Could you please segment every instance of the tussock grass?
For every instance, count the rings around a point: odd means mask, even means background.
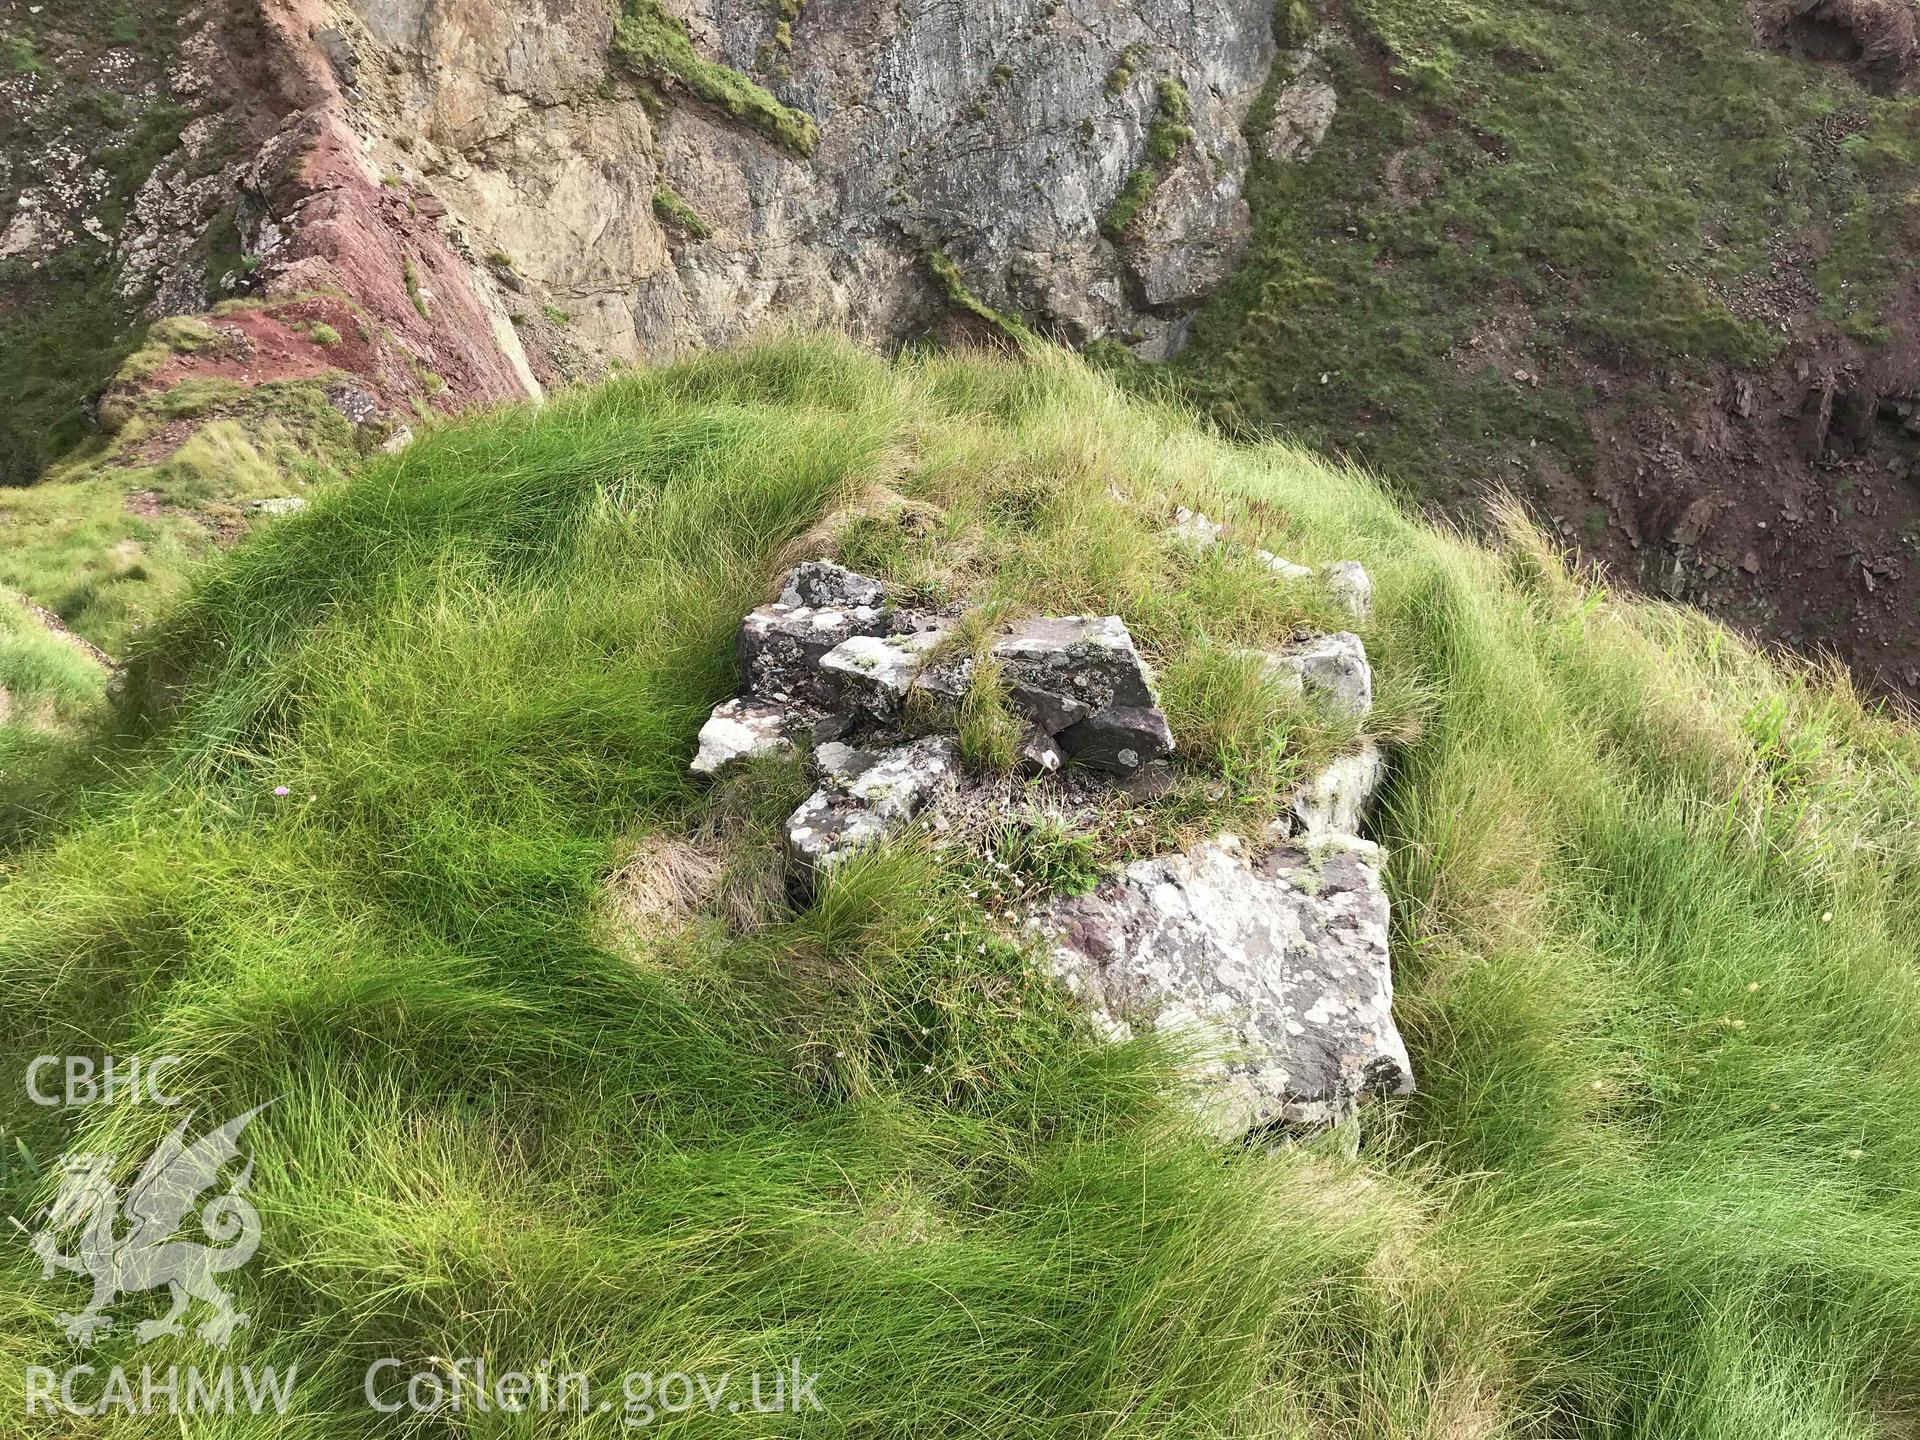
[[[1519,527],[1488,549],[1404,519],[1371,481],[1286,449],[1234,450],[1115,391],[1060,354],[883,362],[839,344],[796,340],[619,379],[598,390],[443,427],[200,572],[189,596],[139,647],[130,684],[145,716],[77,751],[86,787],[13,822],[0,914],[0,1071],[41,1053],[183,1054],[189,1100],[210,1117],[280,1096],[254,1136],[265,1246],[237,1283],[253,1319],[234,1358],[301,1363],[298,1418],[195,1422],[200,1435],[415,1433],[364,1411],[358,1384],[372,1357],[472,1356],[585,1371],[776,1368],[795,1352],[823,1376],[806,1434],[1866,1437],[1899,1413],[1920,1374],[1920,999],[1914,733],[1822,674],[1779,669],[1698,617],[1604,595]],[[1391,853],[1400,1009],[1423,1091],[1312,1147],[1219,1154],[1194,1135],[1174,1088],[1182,1056],[1092,1041],[985,910],[1045,885],[1080,886],[1103,848],[1043,834],[970,863],[909,841],[846,866],[804,910],[786,903],[769,857],[805,778],[791,763],[696,787],[682,770],[707,707],[734,690],[731,634],[805,534],[846,536],[844,555],[981,610],[1121,612],[1161,667],[1182,747],[1183,783],[1124,822],[1148,844],[1256,819],[1302,764],[1359,738],[1262,695],[1232,652],[1331,618],[1314,586],[1281,585],[1227,548],[1196,557],[1161,537],[1176,502],[1304,564],[1357,557],[1374,572],[1381,721],[1399,742],[1379,833]],[[21,1365],[68,1362],[49,1317],[78,1299],[15,1246],[0,1261],[0,1409],[18,1416]],[[7,1151],[37,1156],[150,1143],[174,1117],[151,1109],[40,1111],[10,1082],[0,1088]],[[615,1432],[619,1414],[586,1420],[470,1416],[413,1428],[508,1436]],[[791,1423],[702,1414],[655,1422],[670,1434],[792,1433]],[[651,875],[649,924],[608,936],[622,893]],[[21,1216],[46,1196],[45,1178],[13,1165],[4,1203]],[[161,1341],[140,1362],[208,1360],[197,1342]]]

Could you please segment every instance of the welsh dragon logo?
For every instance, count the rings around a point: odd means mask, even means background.
[[[122,1200],[111,1178],[116,1156],[86,1152],[64,1158],[62,1179],[45,1224],[31,1242],[49,1280],[60,1270],[90,1276],[95,1289],[83,1312],[55,1316],[70,1340],[86,1346],[114,1324],[106,1309],[119,1297],[166,1286],[172,1302],[165,1316],[140,1322],[134,1329],[139,1343],[183,1333],[182,1315],[196,1298],[213,1310],[195,1332],[211,1344],[222,1347],[249,1320],[214,1277],[245,1265],[260,1243],[260,1216],[245,1195],[253,1169],[251,1158],[225,1189],[200,1205],[198,1220],[211,1244],[175,1237],[202,1196],[216,1185],[225,1166],[241,1157],[238,1137],[264,1104],[191,1142],[185,1139],[192,1117],[183,1120],[157,1147]],[[61,1254],[59,1236],[78,1231],[77,1253]]]

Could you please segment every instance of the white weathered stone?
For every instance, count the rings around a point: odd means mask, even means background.
[[[961,763],[957,745],[945,737],[925,737],[868,757],[841,744],[830,758],[821,756],[828,782],[792,813],[787,826],[787,853],[793,868],[804,876],[816,876],[861,850],[900,831],[938,797],[956,785]]]
[[[883,637],[867,635],[854,635],[821,658],[820,667],[831,679],[843,703],[858,706],[882,721],[897,716],[911,687],[925,665],[927,655],[938,645],[943,635],[937,629]]]
[[[1290,816],[1298,831],[1310,834],[1333,832],[1357,835],[1370,803],[1385,779],[1385,757],[1377,745],[1369,741],[1358,753],[1339,758],[1323,769],[1295,794],[1290,805]]]
[[[1349,631],[1317,635],[1294,641],[1281,651],[1263,653],[1264,668],[1272,684],[1327,706],[1336,713],[1362,719],[1372,708],[1372,680],[1363,642]]]
[[[1256,551],[1257,558],[1277,575],[1286,580],[1301,580],[1311,578],[1314,573],[1310,568],[1297,564],[1263,549]]]
[[[792,743],[787,732],[792,719],[791,712],[782,706],[737,697],[717,705],[700,731],[698,751],[689,768],[696,773],[714,775],[737,761],[756,756],[791,751]]]
[[[307,507],[308,503],[305,497],[293,496],[258,499],[248,502],[246,509],[249,513],[271,517],[276,517],[299,512]]]
[[[1204,514],[1183,506],[1176,509],[1174,523],[1166,532],[1170,537],[1197,550],[1203,550],[1219,543],[1224,533],[1224,526],[1211,520]]]
[[[1370,617],[1372,608],[1373,586],[1369,573],[1356,561],[1337,561],[1324,566],[1320,573],[1331,598],[1356,620],[1363,621]]]
[[[1357,838],[1330,835],[1281,846],[1250,864],[1234,843],[1210,842],[1184,854],[1136,862],[1086,895],[1054,901],[1029,923],[1049,947],[1052,968],[1105,1034],[1121,1039],[1140,1029],[1176,1034],[1203,1047],[1199,1076],[1207,1120],[1221,1135],[1237,1135],[1272,1125],[1316,1126],[1339,1121],[1366,1095],[1410,1093],[1413,1085],[1407,1052],[1393,1021],[1387,898],[1380,877],[1378,848]]]

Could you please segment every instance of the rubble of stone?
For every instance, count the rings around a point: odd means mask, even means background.
[[[718,706],[702,730],[692,770],[710,776],[741,760],[793,750],[800,742],[817,747],[816,764],[829,753],[826,742],[853,741],[861,755],[888,756],[904,746],[906,721],[954,724],[972,678],[973,658],[948,646],[951,619],[890,605],[882,582],[821,559],[798,565],[785,580],[778,600],[745,616],[736,642],[745,693]],[[988,650],[1011,708],[1027,725],[1017,756],[1027,778],[1055,775],[1071,761],[1137,793],[1151,793],[1166,779],[1174,742],[1152,673],[1118,616],[1068,616],[1022,619],[995,639]],[[1338,716],[1361,721],[1372,708],[1372,680],[1363,642],[1351,632],[1301,635],[1260,658],[1273,682]],[[797,867],[810,873],[904,824],[924,805],[875,807],[850,778],[824,774],[822,788],[792,820],[799,837],[790,845]],[[1308,780],[1277,825],[1280,832],[1356,832],[1385,765],[1372,746]],[[1319,573],[1363,602],[1372,589],[1363,568],[1345,561]],[[1194,511],[1177,517],[1196,544],[1217,544],[1222,529]],[[909,791],[931,797],[939,787],[919,785],[909,775]],[[1268,556],[1277,572],[1289,562]]]
[[[957,750],[950,739],[908,739],[901,727],[910,719],[954,722],[972,679],[973,657],[950,651],[948,619],[891,605],[880,582],[823,560],[802,563],[787,577],[778,600],[745,616],[736,642],[745,693],[718,706],[703,728],[693,770],[712,775],[738,761],[792,749],[801,739],[812,743],[822,786],[790,819],[788,850],[795,871],[808,878],[906,825],[958,780]],[[1027,724],[1019,761],[1028,776],[1054,775],[1070,760],[1133,786],[1163,774],[1174,743],[1150,670],[1119,616],[1038,617],[1016,623],[990,647],[1011,707]],[[910,717],[916,695],[927,703]]]
[[[1173,739],[1148,668],[1120,617],[1079,616],[1025,620],[993,645],[990,656],[998,663],[1011,707],[1041,736],[1055,741],[1068,757],[1131,781],[1151,775],[1173,752]]]
[[[793,703],[825,709],[835,707],[840,694],[837,672],[822,669],[821,661],[853,637],[877,637],[889,634],[895,622],[878,582],[820,560],[795,568],[778,602],[754,610],[743,622],[737,640],[738,660],[749,696],[768,702]]]
[[[908,734],[906,726],[954,727],[972,679],[973,656],[949,644],[953,619],[891,605],[882,583],[822,560],[797,566],[774,601],[744,617],[737,644],[746,693],[717,705],[702,731],[692,770],[709,775],[752,757],[808,749],[818,788],[788,819],[785,851],[790,874],[803,885],[920,819],[954,839],[1014,821],[1038,802],[1055,818],[1090,818],[1118,787],[1137,793],[1167,768],[1174,744],[1151,671],[1119,616],[1035,617],[1010,624],[987,648],[1010,709],[1027,725],[1017,755],[1024,782],[967,779],[953,734]],[[1049,901],[1026,922],[1048,948],[1053,969],[1104,1032],[1121,1039],[1143,1029],[1178,1032],[1207,1052],[1201,1075],[1208,1121],[1223,1135],[1321,1126],[1348,1116],[1363,1097],[1412,1089],[1406,1050],[1392,1022],[1387,906],[1377,849],[1357,835],[1387,768],[1380,748],[1369,740],[1307,780],[1266,831],[1273,848],[1255,857],[1231,837],[1127,866],[1086,895]],[[1372,675],[1361,638],[1345,632],[1299,635],[1259,658],[1273,682],[1336,717],[1358,722],[1372,709]],[[1363,614],[1372,590],[1363,569],[1348,562],[1317,573],[1341,602]],[[1220,526],[1182,511],[1183,538],[1202,547],[1219,542]],[[1281,579],[1299,579],[1284,560],[1262,555]]]
[[[1367,571],[1356,561],[1333,561],[1316,571],[1263,549],[1256,549],[1253,554],[1268,568],[1285,580],[1306,580],[1316,578],[1324,585],[1331,599],[1358,622],[1370,618],[1372,605],[1372,581]],[[1165,532],[1167,537],[1196,550],[1205,550],[1226,540],[1227,526],[1211,520],[1206,515],[1183,506],[1176,509],[1173,523]]]
[[[1029,921],[1030,929],[1047,945],[1053,972],[1088,1008],[1099,1028],[1117,1040],[1143,1030],[1171,1034],[1200,1050],[1200,1081],[1207,1122],[1223,1138],[1274,1128],[1311,1128],[1339,1122],[1366,1096],[1410,1093],[1414,1086],[1406,1048],[1393,1022],[1388,910],[1377,847],[1359,838],[1328,833],[1283,845],[1251,861],[1231,839],[1204,844],[1187,853],[1136,862],[1083,896],[1055,900]]]

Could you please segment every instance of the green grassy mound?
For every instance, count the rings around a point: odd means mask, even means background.
[[[189,598],[140,641],[129,686],[146,717],[12,770],[0,936],[5,1209],[24,1220],[49,1194],[51,1157],[83,1148],[142,1154],[178,1117],[155,1107],[40,1110],[15,1080],[35,1054],[185,1055],[175,1086],[209,1123],[275,1098],[251,1133],[263,1250],[232,1282],[251,1319],[227,1358],[300,1367],[293,1414],[192,1420],[194,1435],[621,1434],[624,1415],[376,1417],[360,1395],[372,1359],[485,1356],[496,1370],[770,1372],[801,1356],[824,1413],[659,1415],[674,1434],[1861,1437],[1889,1432],[1920,1381],[1920,976],[1915,736],[1820,677],[1787,677],[1699,618],[1583,589],[1521,529],[1490,550],[1403,520],[1371,481],[1285,449],[1235,450],[1132,402],[1060,355],[886,364],[843,346],[797,342],[620,379],[599,390],[443,427],[201,571]],[[826,546],[924,597],[1015,610],[1120,612],[1162,668],[1184,775],[1163,800],[1117,816],[1095,859],[1255,820],[1305,762],[1355,742],[1268,696],[1230,652],[1321,616],[1324,599],[1253,573],[1230,546],[1194,558],[1158,537],[1173,503],[1193,504],[1295,560],[1362,559],[1380,590],[1369,641],[1395,773],[1377,828],[1392,857],[1400,1015],[1423,1091],[1307,1148],[1218,1152],[1193,1134],[1171,1054],[1093,1042],[986,910],[1084,869],[1071,845],[1013,847],[987,865],[907,842],[844,870],[809,907],[790,908],[772,871],[777,826],[805,783],[779,766],[710,788],[683,774],[700,719],[733,688],[732,631],[787,562]],[[0,1412],[20,1417],[25,1365],[219,1363],[198,1340],[132,1341],[150,1297],[84,1357],[53,1323],[86,1293],[71,1276],[46,1283],[23,1241],[0,1257]],[[102,1423],[99,1434],[174,1434],[183,1422],[161,1415]]]

